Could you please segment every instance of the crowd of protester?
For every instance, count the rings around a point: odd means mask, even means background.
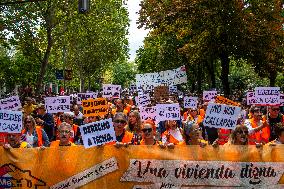
[[[73,101],[70,112],[62,112],[55,114],[48,113],[45,108],[43,98],[37,99],[30,97],[25,97],[22,108],[24,119],[22,134],[16,134],[8,133],[6,139],[1,143],[5,149],[16,148],[24,148],[35,147],[42,148],[60,146],[68,146],[83,145],[81,134],[79,129],[81,125],[98,121],[108,118],[112,118],[116,139],[116,143],[106,144],[109,145],[123,146],[134,145],[158,145],[161,147],[173,148],[177,145],[198,145],[202,147],[209,145],[217,146],[224,145],[255,145],[259,146],[266,145],[274,146],[275,145],[284,144],[284,117],[281,112],[280,106],[271,106],[265,107],[252,105],[252,106],[242,105],[242,110],[247,112],[239,117],[237,126],[234,130],[224,129],[218,129],[211,127],[204,126],[203,121],[206,115],[206,109],[209,102],[204,102],[200,98],[198,108],[187,109],[183,108],[183,101],[174,95],[167,99],[157,102],[153,98],[150,107],[158,103],[180,103],[181,107],[181,120],[170,120],[162,121],[158,123],[154,120],[149,119],[142,121],[139,111],[134,98],[125,95],[125,98],[114,98],[109,100],[109,109],[107,115],[102,117],[98,116],[93,116],[87,117],[82,114],[82,106]],[[241,104],[243,103],[241,98],[239,98]]]

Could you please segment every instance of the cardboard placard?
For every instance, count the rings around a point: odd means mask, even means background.
[[[180,111],[180,107],[178,103],[173,103],[175,104],[157,104],[156,106],[157,118],[159,121],[174,120],[180,120],[181,118]]]
[[[121,85],[104,84],[103,84],[103,98],[120,98],[121,89]]]
[[[240,104],[224,97],[222,96],[217,96],[215,100],[215,103],[223,104],[235,106],[240,106]]]
[[[188,108],[197,109],[198,101],[198,97],[191,97],[185,96],[184,99],[184,108]]]
[[[208,102],[214,100],[215,100],[215,98],[217,95],[217,91],[203,91],[203,100]]]
[[[77,104],[82,104],[82,100],[93,99],[97,98],[98,93],[92,92],[88,93],[78,93],[77,96]]]
[[[255,96],[255,92],[250,91],[248,92],[247,93],[247,105],[251,105],[255,104],[256,101]]]
[[[19,97],[20,96],[11,96],[11,97],[3,99],[0,100],[0,110],[9,110],[16,111],[22,108],[21,103]]]
[[[154,88],[154,96],[157,102],[159,102],[161,100],[168,100],[169,98],[169,90],[168,86],[158,86]]]
[[[80,126],[80,131],[82,136],[83,142],[85,148],[89,148],[95,146],[106,144],[111,142],[116,141],[116,138],[112,120],[111,118],[109,119],[103,120],[96,122],[95,122]]]
[[[151,104],[150,94],[149,93],[145,93],[147,94],[140,95],[137,97],[137,101],[135,102],[137,102],[137,106],[139,107],[143,106],[147,106],[147,105]]]
[[[265,105],[269,105],[267,106],[276,105],[280,105],[280,87],[256,87],[255,89],[255,93],[256,103],[254,104]]]
[[[233,129],[235,128],[237,124],[237,120],[241,112],[241,108],[236,106],[225,105],[223,104],[209,103],[206,112],[206,114],[205,118],[203,122],[204,126],[212,127],[216,128]]]
[[[83,114],[88,117],[91,116],[99,116],[101,117],[107,114],[108,112],[108,103],[106,99],[104,98],[96,98],[98,99],[93,99],[83,100],[82,102],[83,110]]]
[[[144,121],[148,119],[157,120],[156,106],[151,106],[153,107],[139,107],[140,115],[142,120]]]
[[[45,107],[47,112],[50,113],[66,112],[70,112],[70,97],[68,96],[60,96],[56,97],[46,97],[45,100]]]
[[[23,125],[23,113],[20,111],[1,110],[0,110],[0,133],[21,133]]]

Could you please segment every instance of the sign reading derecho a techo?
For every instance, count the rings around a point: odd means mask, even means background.
[[[236,127],[237,123],[238,115],[239,117],[241,109],[240,107],[227,105],[221,104],[209,103],[206,112],[206,116],[203,122],[204,126],[212,127],[216,128],[233,129]]]
[[[80,131],[82,135],[83,143],[85,148],[89,148],[95,146],[102,145],[111,142],[116,141],[116,140],[112,119],[110,118],[111,119],[102,120],[100,121],[87,124],[80,127]]]
[[[213,161],[198,161],[176,160],[166,160],[144,159],[130,159],[130,165],[120,180],[123,181],[160,183],[160,186],[169,186],[166,188],[179,188],[183,185],[192,185],[228,186],[244,186],[248,187],[267,186],[275,186],[279,180],[283,173],[284,163],[256,162],[241,162]]]

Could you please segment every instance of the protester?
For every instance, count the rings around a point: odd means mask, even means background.
[[[24,115],[31,115],[36,108],[36,105],[33,104],[33,99],[29,97],[26,97],[25,101],[25,105],[23,107],[23,111]]]
[[[127,144],[131,143],[131,142],[133,138],[133,133],[128,132],[125,128],[127,125],[127,119],[126,115],[121,112],[119,112],[115,114],[113,120],[114,128],[116,137],[116,141],[120,144]]]
[[[274,140],[266,144],[272,146],[284,144],[284,124],[278,124],[276,125],[275,126],[275,131],[277,135],[277,138]]]
[[[269,141],[270,133],[269,126],[266,121],[262,116],[263,115],[259,107],[255,106],[252,106],[250,110],[250,111],[252,118],[248,120],[245,120],[245,121],[244,125],[248,128],[249,134],[249,144],[264,144],[268,142]]]
[[[26,116],[24,120],[24,128],[22,131],[23,137],[27,143],[34,147],[38,147],[45,146],[45,147],[49,146],[50,143],[47,135],[43,129],[39,126],[36,126],[36,124],[35,120],[32,116],[28,115],[30,116]]]
[[[161,136],[162,138],[162,143],[168,145],[166,144],[170,144],[179,145],[184,143],[184,140],[182,134],[182,129],[178,127],[177,122],[178,121],[172,120],[167,120],[165,123],[165,125],[166,131],[163,132]]]
[[[39,104],[37,107],[37,112],[36,119],[35,119],[37,124],[43,127],[44,130],[48,136],[49,140],[50,141],[51,141],[55,138],[54,123],[54,119],[52,114],[46,112],[46,110],[44,104]]]
[[[160,143],[155,139],[156,131],[156,127],[154,122],[150,120],[146,120],[148,121],[143,122],[142,127],[142,140],[140,141],[140,145],[157,145]]]
[[[230,136],[229,141],[223,146],[232,145],[248,145],[249,143],[249,131],[247,127],[243,125],[237,125],[235,129],[235,130],[232,131]]]
[[[185,127],[186,128],[185,133],[185,143],[188,145],[200,145],[202,147],[206,146],[209,143],[203,139],[202,136],[202,129],[197,123],[193,122],[188,122]]]
[[[71,125],[72,127],[71,136],[70,141],[77,144],[80,143],[82,143],[80,130],[78,125],[77,125],[73,123],[73,119],[74,117],[72,112],[67,112],[69,113],[64,113],[63,116],[63,121]]]
[[[270,131],[270,136],[269,141],[272,141],[276,139],[277,137],[276,129],[276,125],[280,123],[284,123],[284,114],[283,116],[280,112],[280,106],[270,106],[269,109],[268,120]]]
[[[7,136],[7,141],[8,143],[3,145],[4,149],[19,148],[31,148],[32,146],[28,143],[24,141],[21,140],[21,138],[22,134],[18,133],[8,133]]]
[[[69,124],[65,122],[61,123],[61,124],[58,129],[59,135],[59,140],[53,141],[51,142],[50,147],[67,146],[77,146],[72,142],[70,140],[72,136],[72,126]]]
[[[78,105],[74,105],[73,107],[74,119],[74,123],[78,125],[79,126],[83,124],[84,116],[81,112]]]

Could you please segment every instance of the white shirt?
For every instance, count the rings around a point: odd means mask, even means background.
[[[29,135],[27,132],[26,137],[26,142],[30,144],[32,147],[34,143],[34,136],[33,135]]]

